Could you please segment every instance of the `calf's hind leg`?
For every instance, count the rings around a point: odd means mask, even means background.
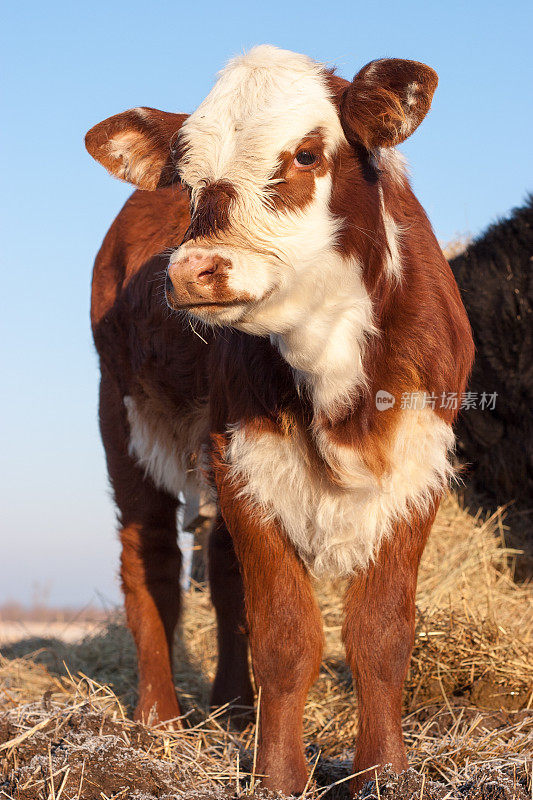
[[[352,670],[358,702],[359,727],[353,771],[357,773],[375,765],[391,764],[394,770],[400,771],[408,767],[401,723],[402,692],[414,640],[416,584],[419,562],[435,515],[433,511],[430,517],[397,524],[391,538],[383,543],[375,560],[366,571],[355,576],[348,590],[343,635],[348,661]],[[354,791],[372,777],[371,772],[354,779]]]
[[[239,706],[253,706],[254,695],[249,673],[248,658],[248,641],[247,637],[243,586],[238,562],[231,537],[220,514],[211,531],[209,542],[209,577],[211,597],[217,616],[218,661],[216,675],[212,690],[211,701],[212,706],[221,706],[234,700]]]
[[[178,717],[181,713],[173,682],[172,667],[172,648],[174,633],[180,610],[180,579],[181,555],[177,545],[176,516],[177,501],[165,492],[158,490],[128,454],[129,429],[121,395],[111,379],[103,376],[100,397],[100,421],[109,474],[120,513],[121,567],[120,571],[128,624],[136,643],[139,678],[139,697],[134,718],[148,722],[162,721]]]

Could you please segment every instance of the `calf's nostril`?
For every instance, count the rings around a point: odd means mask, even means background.
[[[218,263],[213,261],[208,264],[198,273],[197,278],[204,278],[209,276],[213,274],[217,271],[218,267]]]
[[[208,283],[214,274],[229,266],[229,261],[221,256],[202,253],[191,252],[182,256],[179,260],[175,261],[169,265],[167,273],[173,283],[181,283],[184,281],[191,281],[201,283]]]

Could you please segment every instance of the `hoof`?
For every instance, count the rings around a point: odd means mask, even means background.
[[[163,725],[171,730],[179,730],[183,728],[183,721],[179,719],[182,715],[182,712],[176,696],[171,699],[165,700],[150,698],[140,699],[135,709],[133,719],[149,727]]]

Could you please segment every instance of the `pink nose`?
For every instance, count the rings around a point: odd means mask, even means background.
[[[187,283],[191,281],[198,283],[209,283],[218,269],[229,264],[227,260],[215,255],[210,255],[205,253],[192,251],[180,259],[174,262],[169,266],[168,273],[174,287],[182,286],[184,281]]]
[[[199,249],[191,249],[169,265],[168,269],[166,294],[167,300],[172,307],[176,308],[202,304],[214,304],[226,299],[227,290],[226,283],[228,270],[231,266],[231,262],[219,254]]]

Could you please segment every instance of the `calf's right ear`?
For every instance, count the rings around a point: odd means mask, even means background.
[[[91,128],[85,138],[86,147],[89,153],[113,175],[118,178],[131,183],[141,189],[150,190],[169,185],[176,179],[178,154],[176,150],[177,135],[187,115],[164,112],[155,109],[142,107],[123,112],[107,119]]]

